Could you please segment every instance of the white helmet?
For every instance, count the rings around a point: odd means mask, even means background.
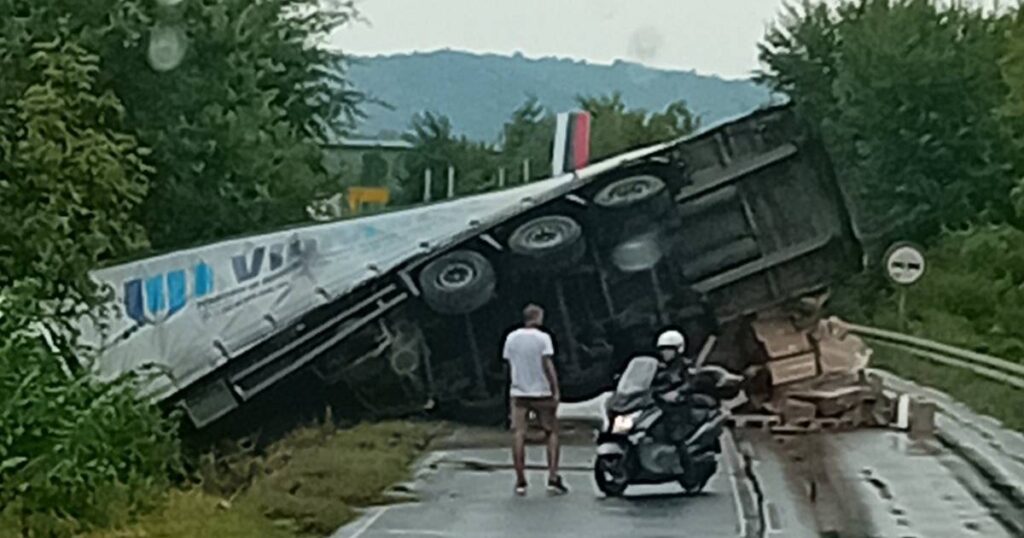
[[[682,352],[685,347],[685,338],[682,333],[676,330],[667,330],[660,334],[657,339],[657,348],[672,348]]]

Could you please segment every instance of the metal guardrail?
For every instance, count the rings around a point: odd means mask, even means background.
[[[952,367],[967,370],[986,378],[1024,390],[1024,365],[996,357],[959,348],[926,339],[877,328],[853,324],[846,324],[846,328],[852,333],[875,343],[910,354],[914,356]]]

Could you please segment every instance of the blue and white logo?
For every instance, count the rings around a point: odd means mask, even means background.
[[[185,307],[190,297],[188,288],[189,272],[191,272],[191,298],[201,298],[214,292],[214,269],[203,261],[193,266],[190,271],[183,269],[171,271],[143,279],[132,279],[124,283],[124,300],[125,314],[131,319],[140,324],[153,323],[170,317]]]

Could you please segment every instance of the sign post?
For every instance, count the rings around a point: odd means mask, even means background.
[[[906,291],[909,286],[915,283],[923,277],[926,267],[925,259],[921,248],[909,242],[897,242],[889,248],[883,258],[887,278],[898,287],[898,318],[901,332],[906,330]]]

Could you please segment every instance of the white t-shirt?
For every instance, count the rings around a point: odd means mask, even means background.
[[[536,328],[524,327],[516,330],[509,334],[504,345],[503,357],[510,363],[511,375],[511,383],[510,394],[515,397],[547,397],[552,395],[552,389],[545,373],[543,357],[555,355],[551,336]]]

